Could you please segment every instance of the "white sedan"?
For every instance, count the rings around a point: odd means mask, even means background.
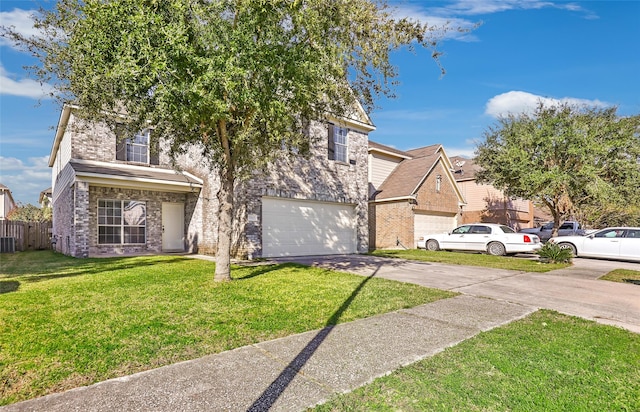
[[[475,223],[460,226],[448,233],[433,234],[425,235],[418,240],[417,247],[433,251],[442,250],[461,250],[485,252],[492,255],[502,256],[506,254],[523,253],[533,253],[542,247],[539,237],[533,234],[517,233],[509,227],[504,225],[485,223]]]
[[[640,262],[640,228],[636,227],[613,227],[600,230],[585,236],[569,236],[554,238],[550,240],[562,248],[570,249],[574,256],[579,257],[590,257],[636,261]]]

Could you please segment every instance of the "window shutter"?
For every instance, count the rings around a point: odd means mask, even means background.
[[[150,164],[153,165],[159,165],[159,143],[158,139],[155,139],[151,137],[152,132],[150,132],[149,141]]]
[[[116,134],[116,160],[126,161],[126,140],[124,137],[125,128],[121,125],[117,125],[115,130]]]
[[[330,123],[328,125],[328,159],[331,160],[335,160],[335,152],[334,131],[334,125]]]

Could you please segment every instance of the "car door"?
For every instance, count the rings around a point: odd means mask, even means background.
[[[466,249],[466,236],[468,236],[472,226],[470,225],[464,225],[455,229],[449,234],[445,235],[441,243],[441,249],[453,249],[462,250]]]
[[[640,229],[628,229],[624,238],[620,239],[620,259],[640,260]]]
[[[486,251],[486,245],[490,240],[492,228],[484,225],[473,225],[470,230],[468,235],[466,235],[465,240],[466,249],[476,251]]]
[[[591,237],[585,238],[582,249],[579,253],[584,256],[605,257],[619,258],[620,254],[621,239],[624,237],[625,230],[618,228],[612,228],[597,232]]]

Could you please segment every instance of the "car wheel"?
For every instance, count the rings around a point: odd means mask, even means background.
[[[440,250],[439,245],[437,241],[433,239],[431,239],[427,241],[426,245],[426,249],[430,251],[436,251]]]
[[[575,257],[577,256],[577,252],[576,248],[573,244],[569,243],[559,243],[558,246],[561,249],[565,249],[570,250],[573,257]]]
[[[506,250],[504,245],[502,243],[498,242],[492,242],[487,246],[487,250],[488,254],[495,256],[502,256],[506,254]]]

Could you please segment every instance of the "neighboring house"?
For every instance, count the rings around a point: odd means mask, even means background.
[[[17,207],[17,206],[14,200],[11,192],[7,186],[0,184],[0,220],[5,220],[9,214],[13,209]]]
[[[52,189],[51,187],[49,188],[44,190],[40,192],[39,199],[38,203],[39,203],[42,208],[44,208],[51,207],[52,201]]]
[[[123,255],[167,252],[216,253],[219,179],[209,169],[197,149],[177,160],[178,172],[172,168],[170,159],[160,143],[158,148],[150,147],[150,129],[120,141],[106,125],[98,123],[75,127],[82,122],[75,116],[73,106],[64,106],[51,152],[49,165],[52,169],[53,234],[57,239],[56,248],[63,253],[79,257],[119,254]],[[253,174],[250,180],[237,185],[234,202],[233,254],[237,256],[262,257],[347,253],[365,253],[368,249],[367,134],[375,128],[360,107],[356,119],[329,119],[328,124],[312,123],[308,131],[320,144],[312,148],[309,159],[284,157],[277,165]]]
[[[497,223],[509,226],[516,230],[534,226],[534,207],[532,202],[524,199],[507,197],[502,191],[488,184],[477,184],[475,178],[476,172],[481,168],[471,159],[456,156],[449,158],[454,168],[454,175],[467,204],[462,213],[460,221],[461,224],[478,222]]]
[[[450,162],[442,145],[434,145],[407,151],[402,151],[370,141],[369,146],[369,223],[370,249],[400,247],[415,248],[417,239],[426,233],[452,230],[458,223],[458,217],[465,200],[456,183]]]

